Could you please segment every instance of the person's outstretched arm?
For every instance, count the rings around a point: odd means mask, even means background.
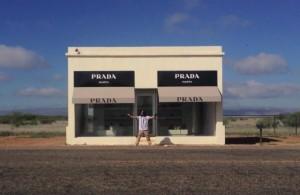
[[[129,115],[127,116],[133,119],[137,119],[138,117],[130,114],[126,114]]]
[[[156,114],[152,116],[148,116],[148,119],[152,119],[157,118],[157,114]]]

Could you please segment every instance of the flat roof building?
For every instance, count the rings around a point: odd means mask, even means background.
[[[157,114],[157,118],[151,120],[149,125],[152,142],[156,144],[170,143],[175,144],[225,144],[225,129],[223,123],[223,115],[222,96],[223,92],[222,59],[224,54],[220,46],[182,46],[178,47],[69,47],[66,55],[68,59],[68,125],[66,129],[66,138],[67,144],[108,145],[131,145],[135,143],[138,125],[136,120],[131,119],[126,115],[130,113],[136,115],[142,109],[149,115]]]

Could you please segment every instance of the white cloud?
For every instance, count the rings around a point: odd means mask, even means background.
[[[36,96],[47,97],[51,97],[64,96],[65,94],[62,90],[55,88],[49,87],[43,88],[39,88],[29,87],[24,89],[23,89],[18,92],[19,95],[24,96]]]
[[[251,23],[250,21],[242,18],[238,16],[231,14],[229,15],[225,15],[221,17],[219,21],[222,26],[227,27],[246,27],[250,25]]]
[[[269,84],[265,84],[255,81],[251,80],[241,84],[225,84],[225,87],[224,92],[226,97],[231,98],[255,98],[253,99],[258,98],[258,99],[263,98],[272,98],[297,95],[300,93],[300,85],[293,84],[289,83]]]
[[[184,4],[184,8],[188,10],[194,9],[200,6],[201,5],[203,5],[203,2],[200,0],[183,0]]]
[[[11,79],[9,76],[4,74],[5,73],[0,72],[0,81],[6,81]]]
[[[52,80],[58,81],[63,80],[63,76],[60,74],[54,74],[52,78],[54,79]]]
[[[182,13],[178,12],[173,14],[172,14],[168,16],[165,20],[164,25],[165,29],[170,32],[177,31],[182,31],[181,27],[179,26],[181,25],[187,21],[190,17],[189,14],[185,13]]]
[[[181,33],[185,32],[184,25],[186,25],[188,23],[192,22],[192,23],[196,21],[196,19],[192,14],[193,12],[197,10],[197,8],[204,7],[205,5],[202,0],[180,0],[180,8],[177,12],[170,14],[165,18],[164,23],[164,29],[169,32],[174,32]]]
[[[243,74],[263,74],[274,73],[283,72],[287,70],[287,63],[285,59],[279,55],[275,54],[270,54],[264,53],[262,52],[255,56],[250,56],[245,58],[238,61],[233,65],[235,69],[239,72]]]
[[[12,47],[4,45],[0,45],[0,67],[3,68],[28,68],[45,67],[49,66],[45,59],[39,55],[32,51],[21,47]]]

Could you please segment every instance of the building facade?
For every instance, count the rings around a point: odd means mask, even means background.
[[[190,46],[186,47],[69,47],[66,54],[68,61],[68,125],[66,129],[66,138],[67,144],[108,145],[134,145],[138,126],[137,121],[128,117],[128,113],[137,115],[142,108],[149,115],[158,115],[155,119],[151,120],[149,126],[151,133],[151,139],[154,144],[190,144],[194,145],[207,144],[225,144],[225,129],[223,123],[223,117],[222,94],[223,90],[222,61],[224,53],[221,46]]]

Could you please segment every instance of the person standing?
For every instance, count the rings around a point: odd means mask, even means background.
[[[151,145],[150,135],[148,126],[148,122],[149,120],[154,118],[156,116],[148,116],[147,117],[146,112],[143,111],[145,110],[141,110],[140,115],[136,116],[130,115],[132,114],[128,114],[129,117],[134,119],[138,119],[138,122],[139,130],[136,142],[136,146],[138,146],[141,138],[144,135],[146,138],[149,146],[150,145]]]

